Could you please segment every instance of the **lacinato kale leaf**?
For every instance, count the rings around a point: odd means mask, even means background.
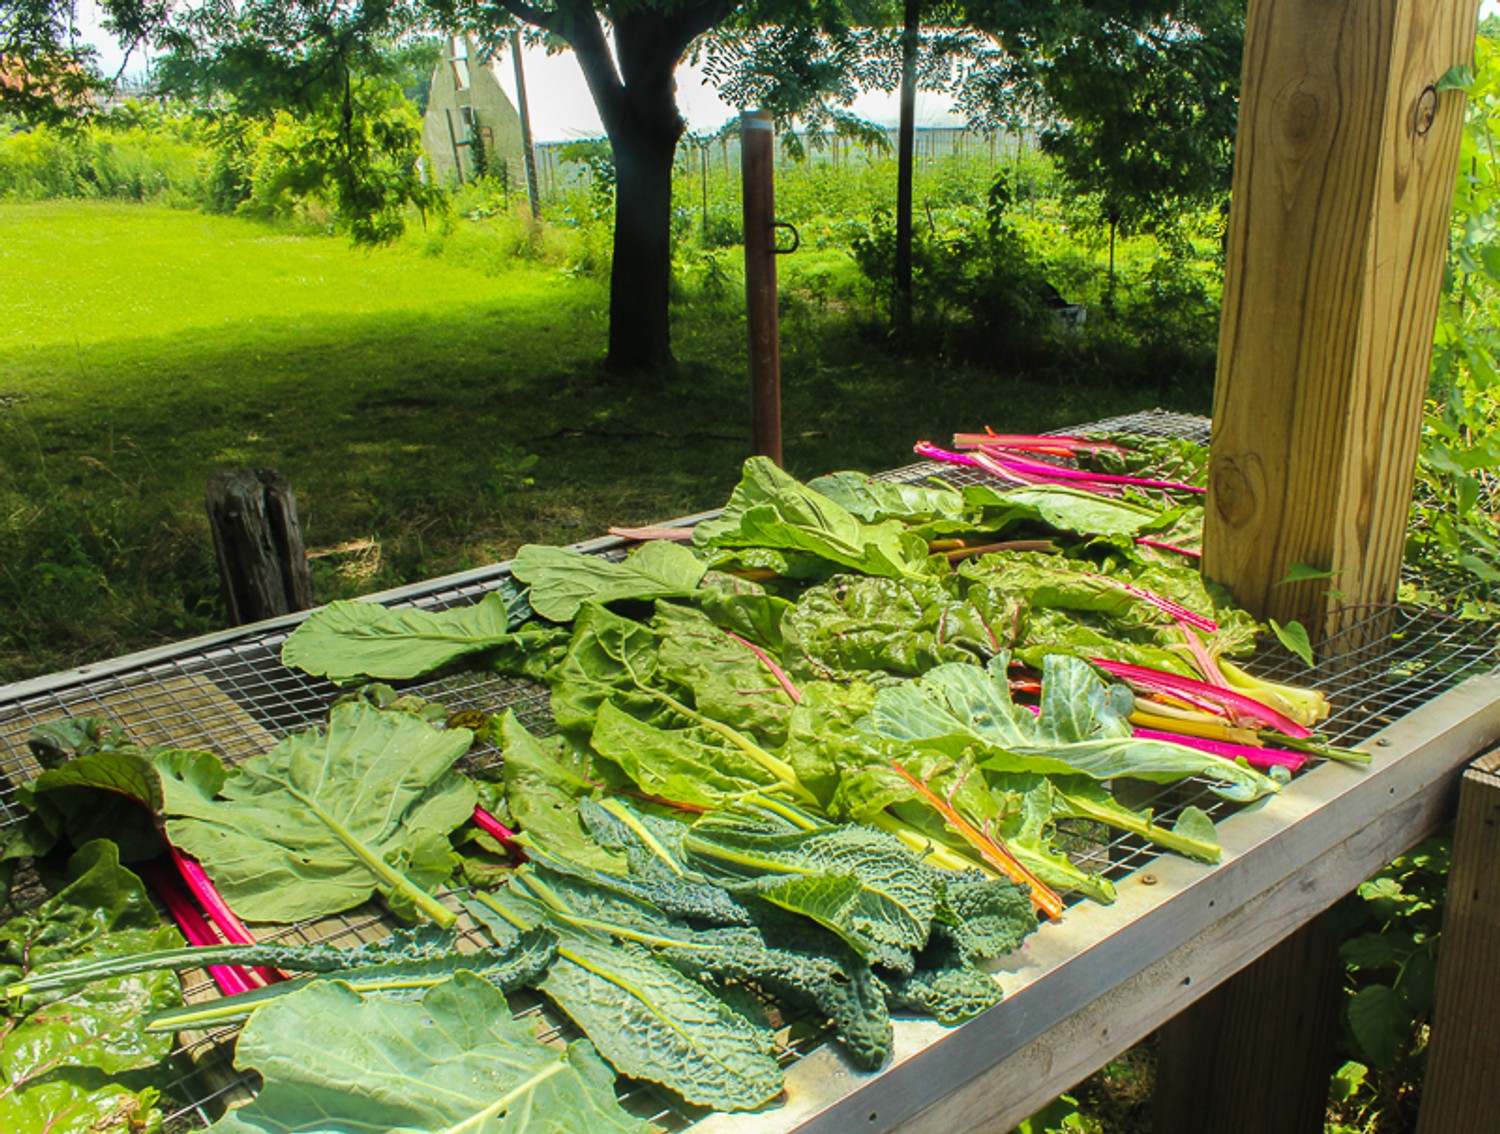
[[[783,1088],[783,1074],[775,1059],[772,1034],[742,1016],[700,983],[654,957],[645,947],[613,943],[607,936],[578,930],[548,915],[547,907],[509,887],[489,894],[477,894],[465,904],[476,920],[501,932],[511,927],[531,927],[544,924],[559,934],[558,956],[539,988],[584,1031],[604,1058],[620,1073],[661,1083],[692,1103],[727,1110],[754,1109],[772,1100]]]

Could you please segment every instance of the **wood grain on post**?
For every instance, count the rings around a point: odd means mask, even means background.
[[[754,111],[741,114],[741,132],[744,240],[752,406],[752,453],[769,457],[778,465],[782,464],[779,339],[775,237],[773,122],[770,112]]]
[[[285,477],[271,469],[221,471],[210,480],[205,497],[225,605],[232,625],[240,625],[310,608],[313,604],[310,574],[292,487]]]
[[[1495,962],[1500,939],[1500,779],[1500,750],[1481,758],[1463,776],[1443,920],[1432,1023],[1417,1134],[1494,1134],[1500,1130],[1500,1114],[1493,1097],[1494,1068],[1500,1061],[1500,971]]]
[[[1202,568],[1256,615],[1301,620],[1317,637],[1342,625],[1336,606],[1393,600],[1398,582],[1448,231],[1451,198],[1466,99],[1460,91],[1437,92],[1436,82],[1454,65],[1471,60],[1479,0],[1249,0]],[[1333,578],[1278,586],[1293,563],[1338,573]]]

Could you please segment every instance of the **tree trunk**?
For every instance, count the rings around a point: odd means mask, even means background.
[[[902,42],[902,67],[898,135],[897,201],[895,239],[894,291],[896,328],[904,336],[910,329],[912,301],[912,267],[914,174],[915,104],[920,24],[920,0],[905,0]]]
[[[673,163],[677,138],[621,130],[611,137],[616,167],[616,208],[611,279],[608,368],[617,372],[660,371],[674,363],[670,342],[669,298],[672,263],[670,226]]]

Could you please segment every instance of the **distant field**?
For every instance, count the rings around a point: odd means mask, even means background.
[[[336,238],[295,235],[239,220],[155,207],[93,202],[0,205],[0,672],[0,682],[214,627],[220,617],[200,498],[213,471],[235,465],[273,466],[296,485],[309,545],[320,552],[315,581],[322,599],[379,588],[503,557],[525,540],[576,541],[613,524],[658,520],[723,501],[749,440],[742,317],[732,297],[714,301],[686,291],[677,310],[678,376],[663,388],[608,377],[601,372],[607,297],[599,282],[524,263],[487,275],[453,256],[424,257],[411,245],[365,253]],[[1092,375],[1040,389],[1022,379],[891,355],[813,303],[799,303],[783,325],[788,466],[800,474],[902,463],[915,439],[985,424],[1035,430],[1153,404],[1154,394],[1119,392]]]

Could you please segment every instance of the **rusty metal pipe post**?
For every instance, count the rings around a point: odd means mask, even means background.
[[[780,395],[780,368],[775,235],[773,120],[769,111],[753,111],[742,114],[741,123],[744,246],[751,384],[753,454],[768,456],[779,466],[783,464]]]

